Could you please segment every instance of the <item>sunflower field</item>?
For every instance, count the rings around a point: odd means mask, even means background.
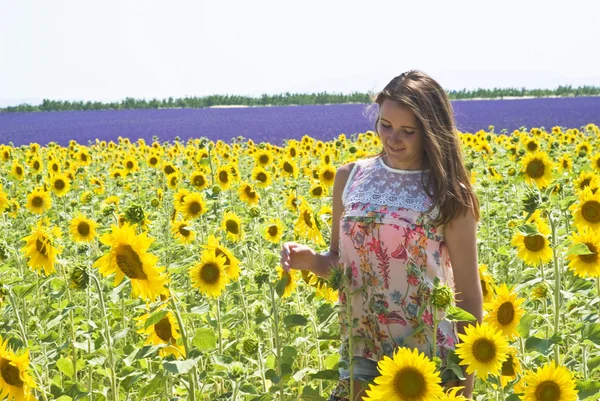
[[[325,142],[306,136],[279,146],[240,139],[229,143],[202,138],[173,143],[119,138],[118,143],[97,140],[87,146],[72,141],[66,148],[56,144],[0,147],[0,400],[255,400],[326,400],[339,379],[339,306],[336,282],[298,271],[284,273],[279,266],[279,253],[284,240],[305,243],[319,252],[328,251],[331,228],[331,197],[336,170],[343,164],[376,154],[382,147],[376,134],[370,131]],[[509,135],[495,134],[494,127],[474,133],[460,133],[467,165],[481,204],[478,238],[480,273],[486,312],[483,323],[469,326],[452,356],[454,372],[476,373],[474,399],[542,401],[600,400],[600,128],[591,123],[583,128],[520,129]],[[412,350],[402,349],[379,365],[382,377],[371,387],[370,400],[462,400],[455,390],[442,391],[438,363]],[[470,320],[459,308],[449,305],[447,319]],[[454,298],[443,288],[433,290],[432,302]]]

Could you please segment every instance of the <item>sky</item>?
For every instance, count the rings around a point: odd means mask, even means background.
[[[287,92],[354,92],[379,91],[394,77],[410,69],[419,69],[429,74],[447,89],[509,87],[554,88],[560,85],[600,85],[600,5],[599,1],[511,0],[496,2],[448,0],[411,2],[404,0],[379,1],[323,0],[284,1],[278,0],[222,0],[204,1],[105,0],[96,2],[77,0],[0,0],[0,107],[27,102],[37,105],[42,99],[67,100],[118,101],[126,97],[157,98],[227,94],[254,96]]]

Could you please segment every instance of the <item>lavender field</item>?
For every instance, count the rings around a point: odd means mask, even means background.
[[[279,145],[287,138],[299,139],[306,134],[321,140],[329,140],[341,133],[348,135],[373,129],[373,122],[366,111],[367,105],[353,104],[338,105],[290,106],[238,108],[121,110],[48,112],[30,113],[0,113],[0,144],[12,143],[17,146],[34,142],[44,144],[54,141],[65,147],[72,138],[83,144],[97,139],[116,142],[119,136],[128,137],[133,141],[140,137],[150,141],[155,134],[162,141],[172,141],[177,135],[183,140],[204,136],[215,141],[219,139],[229,142],[233,137],[242,136],[257,142],[266,141]],[[509,132],[522,127],[544,127],[548,129],[554,126],[577,127],[590,123],[600,124],[600,97],[577,97],[504,100],[474,100],[453,102],[458,128],[463,132],[475,132],[494,124],[496,133],[505,128]]]

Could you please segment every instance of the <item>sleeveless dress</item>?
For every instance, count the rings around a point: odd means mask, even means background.
[[[378,375],[377,362],[385,356],[392,357],[396,347],[415,348],[432,358],[433,348],[433,309],[429,301],[435,277],[439,278],[442,283],[454,288],[453,273],[442,226],[434,226],[431,221],[438,214],[437,207],[428,213],[432,201],[425,191],[429,170],[414,171],[394,169],[387,165],[380,156],[356,161],[345,187],[342,197],[344,208],[340,221],[339,242],[339,265],[348,278],[351,307],[352,331],[346,316],[347,301],[343,284],[339,291],[341,348],[341,361],[349,362],[349,353],[353,351],[354,380],[369,381]],[[454,349],[457,341],[456,324],[443,320],[444,312],[438,310],[437,349],[437,354],[444,365],[449,350]],[[343,381],[349,377],[349,369],[340,366],[340,383],[329,400],[341,400]],[[350,334],[354,340],[353,350],[348,349]],[[424,329],[413,332],[423,322]]]

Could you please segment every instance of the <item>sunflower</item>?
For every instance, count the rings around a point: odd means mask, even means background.
[[[88,166],[92,163],[92,158],[87,149],[80,149],[77,154],[77,159],[82,166]]]
[[[227,237],[232,241],[236,242],[242,239],[244,234],[241,224],[241,218],[234,213],[230,212],[225,212],[223,218],[221,227],[226,233]]]
[[[309,205],[304,203],[300,205],[299,210],[298,218],[295,225],[295,234],[303,236],[307,239],[315,241],[316,244],[321,245],[325,245],[322,235],[318,226],[313,212]]]
[[[532,138],[527,138],[523,143],[526,150],[531,153],[536,152],[539,150],[539,143],[536,139]]]
[[[320,220],[326,222],[331,228],[332,220],[332,207],[329,205],[323,205],[319,211],[318,215],[319,213]]]
[[[272,161],[273,160],[273,156],[272,156],[270,151],[266,150],[261,150],[254,155],[255,160],[257,165],[264,167],[268,166]]]
[[[189,244],[194,240],[195,236],[195,232],[192,228],[189,220],[183,220],[172,223],[171,231],[174,238],[179,239],[183,243]]]
[[[125,158],[123,162],[121,163],[123,168],[129,173],[131,173],[135,172],[139,170],[139,164],[136,158],[132,156],[130,156]]]
[[[574,217],[576,227],[580,230],[583,230],[586,226],[592,230],[598,230],[600,227],[600,191],[594,193],[591,188],[585,188],[579,195],[578,201],[571,205],[570,209]]]
[[[19,180],[23,180],[25,175],[25,170],[23,166],[17,162],[15,162],[12,167],[12,171],[11,169],[12,174],[15,178]]]
[[[179,172],[171,174],[167,177],[167,184],[170,189],[175,190],[176,190],[179,184],[180,176],[179,177]]]
[[[217,169],[217,173],[216,174],[215,179],[217,183],[222,190],[226,190],[230,187],[233,180],[229,165],[223,165]]]
[[[3,191],[3,188],[1,183],[0,186],[0,213],[2,213],[7,207],[9,202],[7,193]]]
[[[597,172],[600,172],[600,153],[596,153],[595,155],[591,156],[590,160],[592,168]]]
[[[209,183],[204,172],[199,170],[197,170],[192,173],[190,177],[190,184],[196,188],[198,190],[202,190],[208,187]]]
[[[569,154],[564,154],[559,157],[559,158],[557,162],[558,165],[560,170],[566,172],[571,172],[573,165],[572,159],[571,158]]]
[[[326,187],[321,184],[315,184],[309,189],[309,193],[312,197],[316,198],[320,198],[324,197],[328,195],[327,187]]]
[[[271,184],[272,179],[271,177],[271,173],[270,173],[263,168],[259,166],[258,166],[253,169],[252,174],[252,179],[257,182],[256,186],[263,188],[269,187]]]
[[[522,370],[521,365],[519,359],[517,355],[518,349],[510,345],[507,351],[508,358],[503,362],[501,369],[501,374],[500,378],[502,387],[506,387],[509,381],[516,380],[517,376],[522,374]]]
[[[260,196],[250,184],[246,183],[239,186],[238,193],[241,200],[250,206],[257,205],[259,202]]]
[[[284,294],[283,292],[282,298],[286,298],[290,296],[296,290],[297,286],[296,282],[299,277],[299,271],[293,269],[288,272],[286,272],[277,264],[276,269],[280,280],[284,279],[285,281]]]
[[[553,361],[541,367],[538,367],[536,371],[527,371],[519,384],[514,391],[524,393],[520,398],[524,401],[575,401],[578,399],[576,386],[576,382],[571,372],[566,368],[558,365]]]
[[[329,187],[333,186],[334,180],[335,182],[336,169],[331,165],[326,165],[320,170],[319,175],[319,179],[322,184],[327,186]]]
[[[106,254],[97,260],[94,264],[105,277],[115,273],[114,287],[118,286],[122,281],[125,275],[131,279],[133,296],[143,298],[149,301],[153,301],[160,295],[166,292],[165,284],[170,281],[164,273],[164,268],[155,266],[159,257],[146,252],[154,239],[148,237],[146,231],[139,235],[136,234],[137,224],[131,225],[126,221],[122,227],[111,225],[112,232],[101,236],[100,241],[111,248]]]
[[[29,374],[29,350],[26,350],[17,356],[13,351],[8,349],[8,340],[3,340],[0,336],[0,399],[10,401],[34,401],[35,399],[31,390],[37,386]]]
[[[293,190],[289,192],[286,202],[286,208],[293,212],[298,212],[299,208],[302,203],[304,203],[304,198],[301,196],[296,196],[296,191]]]
[[[158,154],[154,153],[150,153],[150,155],[146,158],[146,162],[148,165],[149,166],[153,168],[157,168],[160,164],[160,157]]]
[[[581,193],[584,189],[589,187],[593,189],[598,187],[598,176],[594,172],[590,172],[582,171],[574,182],[574,187],[577,193]]]
[[[37,155],[30,160],[29,165],[33,171],[33,172],[38,173],[42,171],[43,165],[42,161]]]
[[[50,162],[49,167],[49,172],[53,174],[58,173],[61,169],[61,165],[58,161],[54,160]]]
[[[182,205],[185,203],[185,199],[188,194],[189,196],[190,191],[184,188],[180,188],[174,195],[174,204],[177,205]]]
[[[511,244],[517,247],[517,253],[519,258],[529,265],[536,265],[550,261],[552,258],[552,250],[547,236],[550,232],[549,228],[542,224],[535,225],[539,233],[534,235],[528,235],[518,232],[514,235]]]
[[[96,235],[96,230],[97,224],[96,222],[85,217],[83,214],[79,213],[77,217],[72,220],[70,226],[70,231],[73,237],[75,242],[92,242]]]
[[[110,172],[110,177],[114,179],[117,179],[126,177],[127,173],[125,169],[119,167],[114,169]]]
[[[185,198],[183,204],[176,205],[177,210],[183,214],[185,219],[194,219],[207,212],[207,207],[202,195],[196,192],[190,192]]]
[[[224,263],[228,277],[232,280],[237,280],[241,273],[240,262],[233,254],[228,248],[220,244],[217,238],[213,235],[209,235],[208,240],[208,244],[202,246],[203,248],[211,251],[217,256],[223,255],[225,258],[225,263]]]
[[[168,176],[177,172],[178,172],[178,170],[176,166],[175,166],[171,163],[167,163],[165,162],[162,166],[162,170],[165,175]]]
[[[574,233],[570,238],[573,244],[582,244],[586,245],[591,254],[584,254],[576,255],[572,254],[567,256],[570,261],[569,268],[573,270],[575,275],[582,277],[600,277],[600,260],[599,256],[600,248],[600,233],[586,228],[579,233]]]
[[[517,298],[517,294],[508,288],[506,284],[496,287],[496,297],[494,301],[485,306],[489,313],[485,316],[484,321],[496,329],[502,331],[502,333],[510,339],[518,336],[517,327],[524,313],[521,305],[525,299]]]
[[[286,157],[281,161],[280,165],[280,169],[283,175],[287,176],[291,178],[297,178],[298,172],[298,168],[296,164],[291,157]]]
[[[60,238],[62,234],[60,229],[57,226],[51,227],[47,218],[43,218],[38,221],[36,225],[32,227],[32,233],[28,236],[22,238],[27,244],[21,249],[25,256],[29,259],[27,263],[34,270],[38,272],[43,268],[46,277],[55,271],[54,265],[56,256],[62,252],[62,248],[56,245],[56,240]]]
[[[589,142],[585,141],[583,141],[576,146],[575,151],[576,155],[580,156],[584,156],[589,154],[592,148],[592,147]]]
[[[50,199],[50,194],[42,188],[35,188],[27,197],[27,208],[33,212],[38,214],[42,214],[46,210],[50,209],[52,205],[52,199]]]
[[[225,267],[225,258],[222,254],[218,256],[211,252],[206,251],[201,254],[201,261],[189,269],[189,275],[192,282],[192,286],[198,289],[202,293],[207,296],[216,298],[220,296],[225,288],[230,279],[227,274]]]
[[[139,328],[137,333],[147,335],[145,345],[157,345],[166,344],[166,347],[159,349],[159,355],[164,358],[171,354],[179,359],[185,359],[185,348],[181,345],[177,345],[177,341],[181,336],[179,332],[179,327],[176,319],[174,315],[171,311],[167,311],[166,315],[157,323],[148,325],[145,329],[146,321],[152,316],[152,312],[134,319],[138,322]],[[164,305],[158,309],[155,313],[165,309]]]
[[[410,349],[398,346],[392,358],[385,356],[378,363],[378,370],[382,374],[374,379],[374,384],[370,384],[364,399],[371,401],[387,400],[392,401],[436,401],[444,395],[441,385],[441,379],[434,363],[424,353],[420,353],[417,349]]]
[[[50,187],[53,193],[59,197],[63,197],[69,192],[71,185],[71,180],[67,176],[67,175],[62,173],[58,173],[53,175],[50,179]]]
[[[301,270],[302,277],[305,282],[312,287],[316,289],[316,295],[317,295],[332,303],[338,302],[339,296],[338,292],[330,287],[327,280],[323,278],[317,276],[311,272],[305,270]]]
[[[470,374],[476,371],[481,377],[486,378],[490,374],[496,375],[501,368],[503,363],[507,358],[508,340],[503,336],[502,332],[485,323],[481,325],[478,322],[476,326],[468,325],[465,329],[465,334],[457,334],[462,341],[456,345],[456,354],[461,358],[460,365],[467,365],[467,373]]]
[[[529,184],[534,184],[541,188],[547,187],[552,177],[552,171],[553,165],[547,153],[543,152],[535,152],[529,154],[522,159],[522,170],[524,174],[526,182]]]
[[[264,231],[263,235],[266,240],[275,244],[277,244],[280,242],[283,235],[283,228],[284,230],[283,224],[280,219],[271,219],[268,224],[264,226]]]
[[[466,387],[462,386],[457,386],[459,387],[455,387],[449,388],[443,396],[439,398],[439,401],[470,401],[470,399],[468,399],[462,395],[459,395],[456,393]]]
[[[105,190],[104,183],[101,179],[97,178],[93,178],[89,181],[92,187],[93,192],[97,194],[103,194]]]

